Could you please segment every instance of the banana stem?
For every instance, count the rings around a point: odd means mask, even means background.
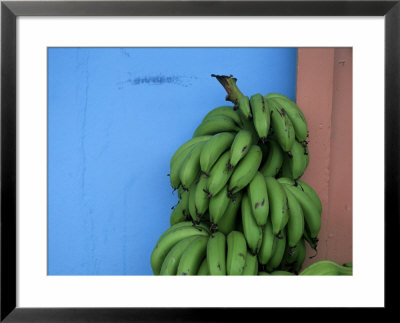
[[[211,74],[211,76],[216,78],[224,88],[225,89],[227,93],[226,100],[232,102],[237,107],[239,98],[243,97],[244,95],[239,89],[236,84],[237,79],[232,76],[232,75],[228,76],[224,75],[219,75]]]

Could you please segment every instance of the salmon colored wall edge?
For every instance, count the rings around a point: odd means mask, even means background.
[[[303,268],[316,261],[323,260],[330,260],[340,263],[352,261],[352,236],[352,94],[352,48],[298,48],[298,57],[297,86],[296,102],[302,110],[307,120],[309,131],[309,146],[310,160],[308,168],[301,179],[310,184],[318,194],[322,202],[323,208],[321,221],[322,225],[317,249],[317,253],[307,245],[307,255]]]

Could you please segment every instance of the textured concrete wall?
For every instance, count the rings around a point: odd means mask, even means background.
[[[318,260],[327,259],[342,263],[352,260],[352,48],[298,48],[297,101],[299,107],[303,110],[309,124],[309,139],[310,163],[302,179],[313,187],[319,195],[323,204],[322,225],[319,237],[318,252],[316,257],[306,259],[304,267]],[[314,256],[315,252],[308,247],[307,251],[308,257]]]

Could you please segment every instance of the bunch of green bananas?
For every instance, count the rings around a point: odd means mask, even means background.
[[[192,138],[180,146],[173,155],[170,162],[170,181],[173,188],[177,190],[179,199],[170,216],[170,227],[161,235],[151,255],[151,264],[154,275],[219,275],[298,274],[306,256],[305,241],[316,250],[321,223],[322,203],[312,187],[300,179],[308,165],[309,157],[307,142],[308,132],[306,120],[298,105],[287,97],[276,93],[270,93],[264,96],[258,93],[248,97],[242,94],[236,85],[236,79],[231,76],[216,76],[227,91],[227,100],[232,102],[234,106],[220,106],[207,113],[195,131]]]

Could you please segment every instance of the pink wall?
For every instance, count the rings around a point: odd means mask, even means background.
[[[320,197],[323,206],[321,231],[319,235],[318,254],[313,259],[308,258],[316,253],[308,247],[306,260],[303,267],[319,260],[327,259],[341,263],[352,261],[352,48],[298,48],[297,103],[304,113],[309,127],[309,142],[310,160],[309,165],[302,179],[313,187]]]

